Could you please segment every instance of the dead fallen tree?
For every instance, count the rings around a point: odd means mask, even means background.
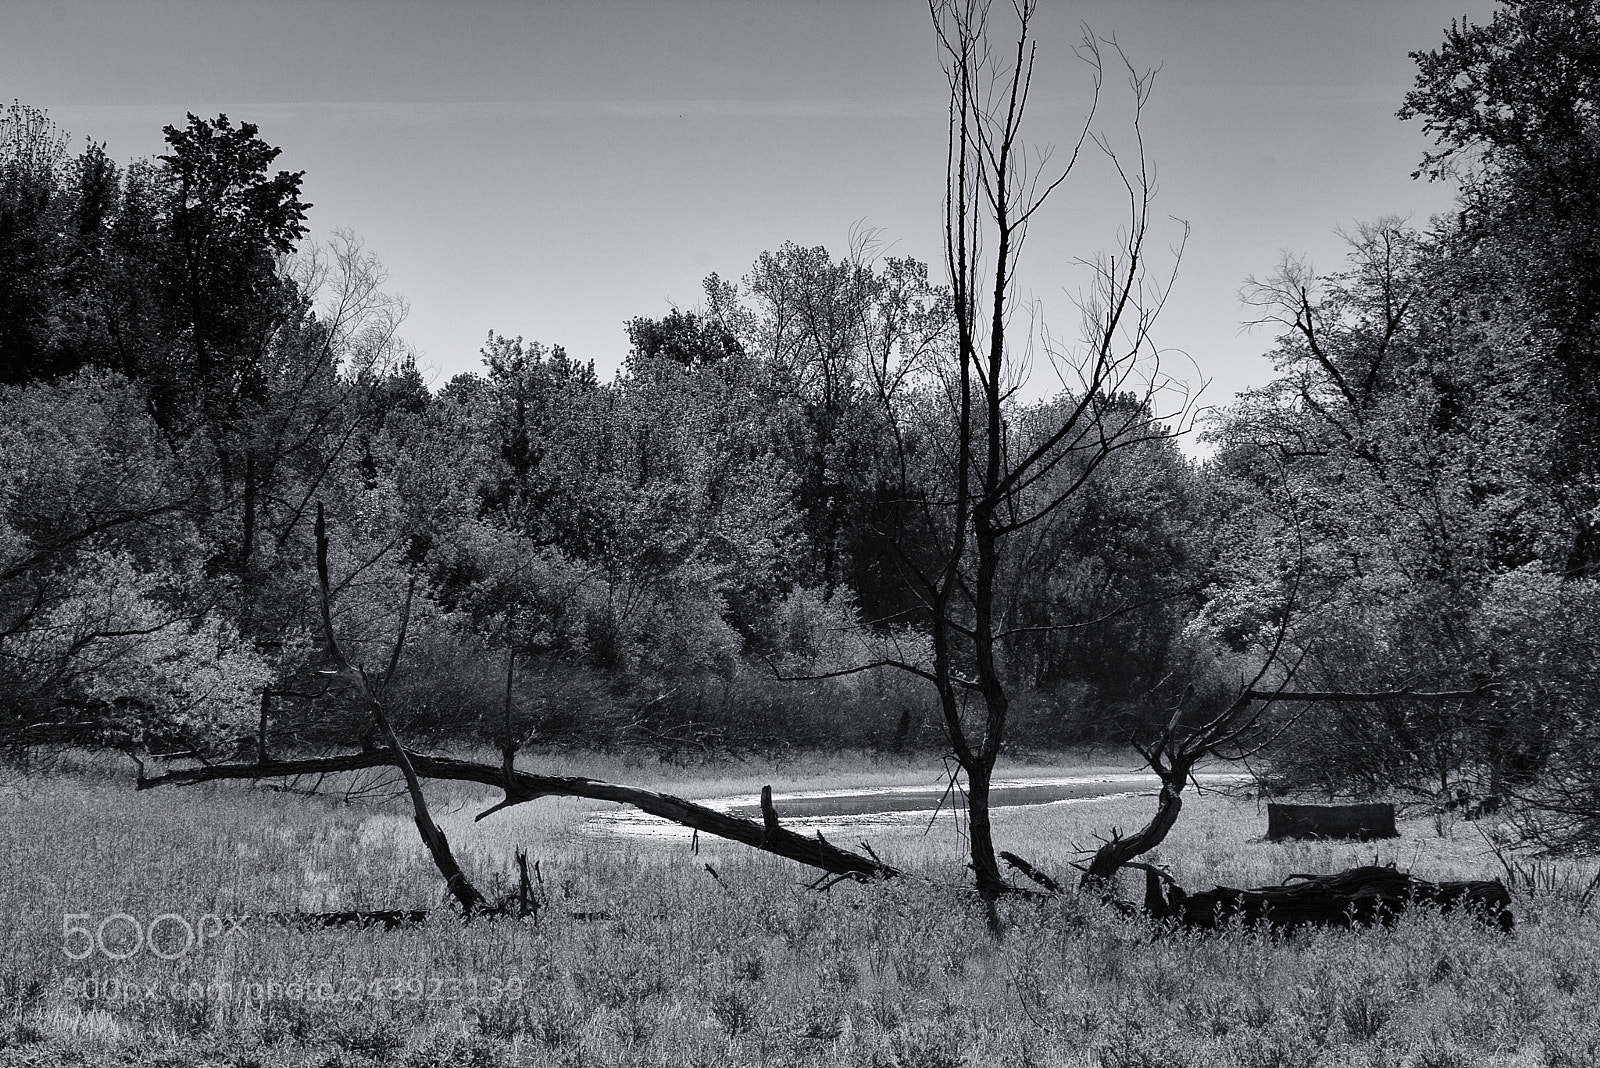
[[[813,867],[829,875],[856,878],[893,877],[901,872],[875,858],[837,847],[820,835],[807,836],[781,826],[775,808],[764,806],[769,815],[760,822],[734,816],[672,795],[584,777],[542,775],[400,749],[419,779],[475,783],[505,791],[504,799],[482,812],[478,820],[512,806],[547,797],[573,797],[621,803],[704,833],[734,841]],[[138,790],[222,780],[254,780],[355,771],[362,769],[399,766],[397,751],[387,748],[312,758],[194,766],[138,778]]]
[[[1219,886],[1204,892],[1187,894],[1169,875],[1146,865],[1145,915],[1193,929],[1212,930],[1232,923],[1261,924],[1285,932],[1308,926],[1350,927],[1392,923],[1399,914],[1418,906],[1432,906],[1446,913],[1463,909],[1506,932],[1515,927],[1508,890],[1499,880],[1430,882],[1388,866],[1364,866],[1329,875],[1291,875],[1281,885],[1246,889]]]

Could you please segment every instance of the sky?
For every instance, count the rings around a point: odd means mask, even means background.
[[[161,129],[190,113],[256,123],[286,169],[302,171],[313,239],[352,229],[388,269],[388,287],[411,305],[403,333],[436,384],[477,367],[488,331],[562,345],[608,377],[627,353],[626,320],[697,307],[705,274],[740,279],[760,253],[790,241],[843,254],[853,231],[872,231],[884,252],[939,264],[945,139],[945,86],[926,4],[915,0],[574,0],[566,3],[392,0],[103,0],[99,2],[0,0],[0,96],[44,109],[81,146],[91,136],[122,161],[163,151]],[[1418,124],[1393,117],[1416,70],[1407,52],[1437,47],[1453,17],[1485,22],[1495,6],[1487,0],[1043,0],[1029,136],[1035,145],[1071,146],[1089,99],[1089,70],[1073,53],[1084,27],[1115,41],[1137,68],[1159,68],[1141,132],[1158,184],[1156,253],[1189,233],[1156,337],[1170,371],[1205,387],[1211,405],[1270,378],[1271,330],[1246,328],[1240,286],[1294,254],[1325,274],[1341,266],[1342,230],[1392,214],[1420,223],[1451,206],[1453,187],[1409,178],[1428,143]],[[1019,295],[1070,342],[1084,259],[1113,247],[1126,217],[1104,159],[1088,157],[1034,222],[1023,257]],[[1131,149],[1128,91],[1114,71],[1106,79],[1099,127],[1114,149]]]

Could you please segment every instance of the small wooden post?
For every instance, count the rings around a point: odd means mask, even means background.
[[[772,798],[772,789],[770,785],[764,785],[761,792],[760,805],[764,823],[763,844],[767,842],[775,835],[779,828],[779,819]]]

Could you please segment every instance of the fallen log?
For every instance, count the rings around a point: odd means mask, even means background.
[[[1319,838],[1367,840],[1398,837],[1394,807],[1391,803],[1331,805],[1268,803],[1268,840]]]
[[[299,912],[262,914],[259,918],[266,922],[308,928],[367,927],[379,927],[388,930],[420,925],[426,922],[430,911],[426,909],[409,910],[353,910],[319,913]]]
[[[256,780],[333,773],[379,767],[394,767],[402,757],[419,778],[471,782],[506,791],[505,798],[480,814],[478,819],[505,808],[550,796],[576,797],[621,803],[693,829],[784,857],[837,876],[860,879],[891,877],[901,874],[899,870],[871,856],[845,850],[825,841],[819,833],[813,838],[782,827],[769,801],[759,822],[731,815],[672,795],[583,777],[538,775],[490,765],[387,748],[324,757],[194,766],[147,777],[142,774],[135,785],[138,790],[222,780]]]
[[[265,913],[253,918],[266,922],[305,928],[375,927],[391,930],[419,926],[427,922],[431,913],[429,909],[342,911],[322,913]],[[609,911],[580,910],[567,913],[574,920],[580,922],[610,921],[614,915]],[[479,915],[511,915],[507,910],[490,910]]]
[[[1350,927],[1392,923],[1399,914],[1418,905],[1436,906],[1441,912],[1468,910],[1484,922],[1509,932],[1515,926],[1508,891],[1500,880],[1429,882],[1388,866],[1363,866],[1328,875],[1290,875],[1282,885],[1245,889],[1220,886],[1200,893],[1187,893],[1166,875],[1152,868],[1146,868],[1145,912],[1153,918],[1193,929],[1212,930],[1231,923],[1260,924],[1285,932],[1308,926]]]

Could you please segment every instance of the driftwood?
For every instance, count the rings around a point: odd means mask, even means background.
[[[389,930],[418,926],[428,922],[432,909],[411,909],[407,910],[390,910],[342,911],[319,913],[302,912],[262,914],[259,919],[266,922],[306,928],[379,927]],[[608,921],[613,918],[611,911],[590,911],[567,912],[573,920],[581,922]],[[505,916],[513,914],[510,909],[492,910],[477,914]],[[535,912],[531,910],[520,916],[535,916]]]
[[[836,876],[861,879],[897,876],[900,871],[873,857],[836,847],[818,834],[809,837],[780,826],[776,810],[764,805],[764,821],[758,822],[724,813],[669,794],[582,777],[537,775],[484,764],[388,748],[309,759],[207,765],[178,769],[137,780],[138,790],[221,780],[253,780],[333,773],[396,765],[402,755],[419,779],[471,782],[506,791],[506,796],[477,817],[543,797],[566,796],[621,803],[693,829],[779,855]]]
[[[1279,886],[1243,889],[1220,886],[1201,893],[1187,894],[1171,878],[1153,868],[1146,868],[1145,912],[1153,918],[1196,929],[1214,929],[1230,923],[1263,924],[1284,932],[1307,926],[1349,927],[1391,923],[1398,914],[1419,904],[1435,906],[1445,913],[1462,908],[1507,932],[1515,927],[1508,890],[1499,880],[1431,883],[1389,866],[1363,866],[1327,876],[1291,875]]]
[[[1318,838],[1366,840],[1399,837],[1396,827],[1394,805],[1386,803],[1327,805],[1268,803],[1268,840]]]

